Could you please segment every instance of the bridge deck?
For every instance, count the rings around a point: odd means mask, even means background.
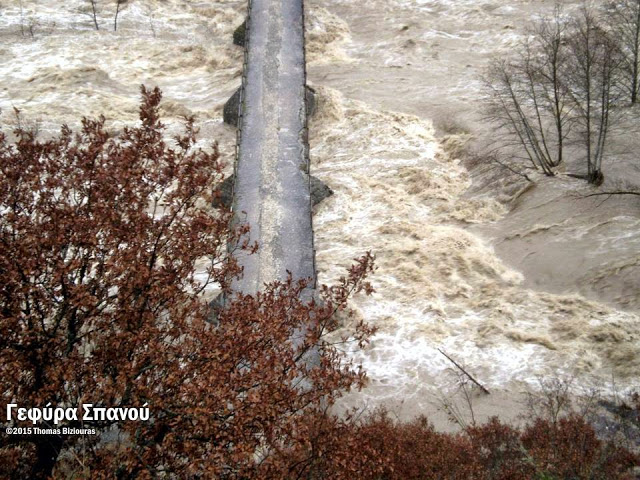
[[[250,240],[259,242],[259,252],[253,255],[239,254],[237,259],[244,268],[244,277],[233,287],[237,291],[252,294],[259,290],[264,283],[285,279],[289,270],[295,278],[311,278],[315,284],[315,268],[308,169],[309,165],[306,122],[305,95],[306,74],[305,61],[303,0],[251,0],[248,14],[242,101],[240,105],[239,139],[233,207],[235,221],[250,224]]]

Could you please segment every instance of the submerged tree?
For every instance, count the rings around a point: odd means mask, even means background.
[[[95,0],[89,0],[90,6],[91,6],[91,10],[90,17],[91,15],[96,30],[99,30],[99,26],[97,16],[97,1]]]
[[[625,88],[630,99],[631,103],[637,103],[640,89],[640,0],[616,0],[610,2],[607,6],[608,21],[611,31],[615,37],[623,56],[623,62],[622,66],[624,73],[621,83]]]
[[[607,140],[615,119],[615,105],[619,103],[620,93],[618,86],[621,61],[620,49],[612,36],[606,31],[590,9],[584,6],[572,23],[572,34],[568,42],[570,53],[568,78],[572,89],[572,96],[576,109],[576,120],[583,145],[587,168],[587,178],[590,183],[601,184],[603,180],[602,165],[606,150]]]
[[[128,0],[115,0],[116,6],[116,8],[114,16],[114,32],[117,31],[118,19],[119,14],[121,9],[121,6],[125,4]]]
[[[572,110],[570,92],[566,79],[567,50],[566,46],[567,28],[560,8],[556,7],[554,16],[550,19],[545,19],[529,30],[527,37],[522,43],[513,59],[492,62],[486,82],[490,92],[489,103],[489,118],[500,127],[506,129],[515,140],[515,145],[522,150],[533,168],[538,169],[548,175],[553,175],[555,167],[562,163],[566,139],[570,131]]]
[[[169,476],[180,478],[259,478],[262,464],[278,465],[278,451],[292,446],[293,432],[308,413],[325,408],[345,389],[363,384],[364,376],[341,357],[334,346],[322,343],[323,334],[335,327],[334,311],[344,308],[350,294],[370,287],[362,280],[372,269],[372,256],[362,257],[336,287],[321,289],[322,304],[303,302],[300,297],[305,281],[273,283],[257,296],[233,297],[212,323],[211,309],[202,299],[203,289],[213,281],[228,293],[230,280],[240,272],[227,250],[228,243],[245,230],[229,231],[229,213],[208,208],[214,187],[222,178],[222,167],[216,147],[209,152],[194,148],[196,131],[191,118],[172,149],[165,141],[158,113],[161,92],[144,90],[139,126],[128,128],[116,139],[107,133],[104,119],[83,121],[79,135],[64,127],[56,139],[39,142],[31,132],[17,128],[15,144],[0,133],[0,384],[4,405],[17,403],[17,408],[78,407],[81,414],[56,425],[50,421],[35,425],[39,427],[95,428],[99,435],[2,435],[0,477],[46,478],[71,472],[93,478],[123,478]],[[82,404],[103,408],[148,406],[149,421],[118,421],[111,418],[82,419]],[[361,323],[355,329],[353,339],[363,342],[371,331]],[[298,360],[313,348],[320,355],[314,366]],[[305,325],[305,338],[292,343],[291,337]],[[204,277],[197,275],[196,262],[207,261]],[[34,427],[13,417],[13,426]]]
[[[486,83],[489,89],[488,116],[506,135],[500,138],[500,146],[514,147],[522,152],[532,167],[548,175],[555,175],[555,168],[565,160],[567,145],[576,139],[584,152],[588,180],[594,184],[602,181],[602,164],[610,131],[615,124],[615,107],[620,98],[619,82],[622,59],[617,42],[602,26],[591,10],[585,6],[576,17],[569,19],[562,15],[561,9],[557,6],[553,17],[543,21],[530,31],[513,58],[492,62]]]

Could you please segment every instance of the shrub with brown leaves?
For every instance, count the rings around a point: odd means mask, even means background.
[[[380,480],[441,479],[467,480],[588,479],[633,479],[632,469],[640,464],[640,458],[614,443],[598,440],[593,429],[581,416],[573,415],[562,418],[556,423],[548,419],[536,418],[526,427],[519,429],[503,424],[496,417],[483,425],[466,427],[461,433],[451,434],[435,431],[426,418],[420,418],[408,423],[395,423],[383,409],[361,419],[319,419],[305,434],[312,439],[302,450],[300,442],[289,463],[296,466],[295,475],[290,472],[277,478],[303,478]]]
[[[218,478],[259,477],[262,465],[278,465],[277,450],[290,446],[307,413],[330,405],[342,390],[362,384],[364,375],[343,361],[336,348],[322,343],[323,334],[333,326],[333,312],[344,308],[350,293],[371,287],[363,279],[372,269],[372,255],[362,257],[337,286],[321,289],[322,302],[308,304],[299,299],[305,282],[291,281],[269,285],[259,295],[238,297],[219,313],[216,323],[208,321],[210,311],[200,294],[208,283],[216,282],[228,293],[229,281],[240,272],[226,246],[242,232],[229,230],[229,213],[208,208],[215,185],[222,180],[222,165],[215,145],[209,153],[196,148],[193,118],[172,148],[165,140],[158,112],[161,93],[144,89],[139,124],[114,137],[105,130],[105,119],[83,120],[81,133],[75,135],[65,125],[57,138],[41,142],[27,129],[15,129],[15,143],[0,133],[0,386],[4,413],[11,402],[21,407],[77,407],[81,415],[58,425],[40,423],[38,427],[94,428],[104,435],[4,435],[0,439],[0,477],[46,478],[51,475],[99,478]],[[149,406],[149,421],[82,421],[82,404],[112,408]],[[196,276],[196,262],[209,258],[206,281]],[[370,330],[362,323],[354,331],[354,339],[364,342]],[[314,366],[299,360],[312,349],[320,354]],[[303,341],[289,341],[300,330],[306,332]],[[14,416],[12,426],[32,426],[30,422],[17,422]]]

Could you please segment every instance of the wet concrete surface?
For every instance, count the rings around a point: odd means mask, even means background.
[[[236,168],[233,209],[235,221],[250,224],[249,243],[258,242],[258,253],[251,255],[239,251],[237,257],[244,270],[243,278],[236,283],[235,290],[248,294],[255,294],[266,283],[286,279],[288,271],[297,279],[308,278],[315,282],[315,274],[310,192],[308,171],[309,165],[306,128],[305,89],[306,80],[304,42],[303,0],[253,0],[248,20],[247,37],[247,62],[240,128],[239,150]]]

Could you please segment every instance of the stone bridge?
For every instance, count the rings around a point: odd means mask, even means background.
[[[225,122],[237,124],[238,134],[231,204],[234,222],[250,225],[249,242],[257,241],[259,247],[256,254],[238,253],[237,257],[244,270],[244,275],[233,287],[236,292],[254,295],[265,283],[286,279],[288,271],[297,279],[310,279],[309,294],[314,290],[316,277],[312,219],[311,180],[309,173],[309,155],[307,127],[307,113],[312,103],[311,91],[306,86],[306,74],[303,0],[249,0],[247,20],[234,34],[234,43],[244,46],[244,67],[241,87],[225,106]]]

